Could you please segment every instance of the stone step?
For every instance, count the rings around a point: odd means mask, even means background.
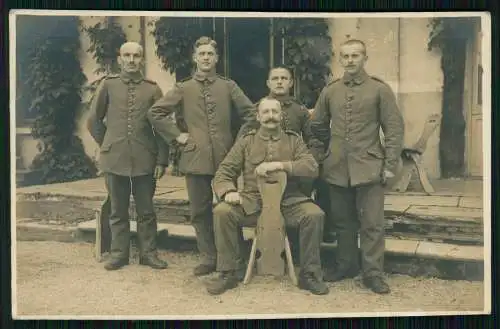
[[[386,252],[390,254],[402,256],[408,256],[427,259],[437,259],[464,262],[484,262],[484,252],[482,246],[468,246],[445,243],[438,243],[426,241],[396,239],[386,238]],[[164,232],[168,232],[168,236],[195,239],[195,232],[192,226],[184,224],[158,223],[158,233]],[[81,222],[77,227],[80,230],[89,233],[94,233],[96,228],[96,220]],[[243,232],[245,239],[252,239],[255,231],[251,228],[244,228]],[[337,243],[322,243],[322,247],[327,248],[335,248]],[[137,228],[135,221],[131,221],[131,232],[136,233]]]
[[[441,201],[441,205],[431,206],[432,205],[407,206],[408,197],[398,197],[398,201],[386,206],[385,216],[386,220],[386,233],[388,237],[407,239],[416,239],[467,245],[483,245],[483,232],[482,209],[478,208],[464,208],[452,207],[451,204],[458,203],[460,198],[454,198],[453,202],[449,201]],[[102,205],[102,200],[98,198],[85,199],[74,196],[59,196],[54,195],[42,197],[19,198],[16,203],[16,218],[37,218],[41,220],[51,219],[56,221],[74,223],[87,221],[95,218],[95,213]],[[155,208],[157,213],[158,221],[162,223],[185,224],[189,225],[189,203],[176,199],[171,200],[156,200]],[[130,211],[130,220],[135,221],[135,211],[132,204]],[[396,206],[399,202],[403,206]]]

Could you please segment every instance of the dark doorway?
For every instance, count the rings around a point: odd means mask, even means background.
[[[227,76],[234,80],[243,90],[250,99],[254,102],[267,95],[268,91],[266,84],[267,77],[270,66],[270,45],[269,34],[272,20],[263,18],[226,18],[227,41],[226,45]]]

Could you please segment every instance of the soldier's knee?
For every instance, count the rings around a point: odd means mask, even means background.
[[[317,222],[321,223],[324,221],[325,215],[324,211],[318,206],[311,202],[310,203],[306,203],[303,208],[304,218],[305,219],[310,222]]]
[[[214,221],[226,221],[232,217],[233,209],[233,205],[232,207],[229,203],[222,202],[218,204],[217,204],[215,208],[213,209],[213,213]]]

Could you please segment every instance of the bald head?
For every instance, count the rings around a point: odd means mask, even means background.
[[[139,43],[135,42],[125,42],[120,48],[120,54],[126,53],[129,52],[137,52],[141,54],[142,56],[143,52],[143,48]]]
[[[135,73],[140,71],[143,60],[143,48],[139,43],[135,42],[125,42],[120,48],[120,53],[118,58],[118,62],[120,65],[122,72],[129,73]]]

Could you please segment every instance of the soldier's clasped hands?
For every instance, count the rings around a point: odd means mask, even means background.
[[[269,173],[277,171],[284,170],[284,168],[283,163],[279,162],[262,162],[255,170],[256,176],[267,177]]]

